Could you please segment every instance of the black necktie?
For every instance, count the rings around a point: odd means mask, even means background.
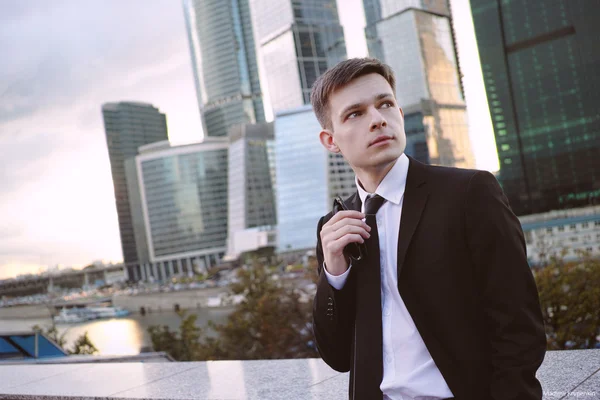
[[[380,259],[379,241],[376,217],[376,213],[386,200],[377,194],[366,199],[365,204],[366,223],[371,227],[370,236],[366,241],[367,256],[357,267],[356,310],[356,325],[355,329],[356,339],[355,356],[361,361],[356,367],[361,370],[354,372],[367,387],[379,388],[383,377],[382,321]]]
[[[377,228],[375,215],[381,206],[382,206],[385,201],[385,199],[377,194],[373,195],[365,200],[365,209],[366,221],[369,226],[373,229]]]

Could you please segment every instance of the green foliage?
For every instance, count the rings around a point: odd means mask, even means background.
[[[192,314],[187,316],[184,311],[177,312],[181,318],[181,323],[178,331],[171,331],[168,326],[152,326],[148,328],[154,351],[165,351],[171,355],[175,360],[182,361],[188,361],[197,360],[201,351],[201,344],[202,330],[196,326],[197,316]]]
[[[591,258],[588,253],[582,252],[578,261],[565,262],[561,257],[552,257],[545,266],[534,271],[548,340],[548,350],[574,348],[593,348],[596,344],[597,336],[600,332],[600,260]]]
[[[90,355],[94,354],[98,352],[97,348],[94,345],[90,340],[86,331],[85,333],[78,337],[73,346],[72,349],[68,350],[69,354],[86,355]]]
[[[192,315],[185,317],[182,313],[182,321],[178,332],[174,332],[165,326],[148,328],[155,351],[166,351],[177,360],[216,360],[233,359],[238,360],[296,358],[317,357],[317,352],[307,344],[313,339],[310,323],[312,304],[300,302],[300,295],[295,289],[286,287],[273,279],[273,271],[255,262],[252,268],[240,268],[237,273],[238,281],[230,286],[230,296],[242,295],[244,300],[237,304],[225,324],[216,324],[210,321],[209,326],[217,336],[208,336],[199,328],[195,326],[196,317]]]
[[[69,354],[74,355],[89,355],[96,354],[98,350],[91,341],[88,336],[87,331],[78,337],[71,349],[66,348],[66,332],[59,334],[55,324],[45,330],[38,325],[33,325],[32,330],[41,332],[50,339],[62,348]]]

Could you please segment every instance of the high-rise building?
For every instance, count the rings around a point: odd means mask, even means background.
[[[227,136],[228,128],[234,124],[264,122],[264,110],[255,50],[255,45],[248,0],[183,0],[184,12],[190,47],[195,82],[205,136],[220,137]]]
[[[310,105],[306,105],[298,108],[278,113],[275,119],[275,147],[277,187],[276,193],[278,240],[278,252],[284,252],[315,248],[316,229],[319,218],[328,213],[332,208],[334,196],[338,195],[344,199],[356,192],[354,172],[341,155],[328,152],[320,143],[318,137],[321,127]]]
[[[493,123],[500,164],[499,180],[516,214],[521,215],[595,204],[600,203],[600,115],[597,108],[600,103],[600,56],[596,39],[600,37],[600,8],[598,2],[581,0],[514,0],[509,2],[496,0],[470,0],[487,96]]]
[[[256,250],[261,247],[275,246],[275,230],[276,220],[274,190],[273,192],[274,162],[268,157],[274,155],[268,150],[274,146],[274,123],[261,123],[259,124],[245,124],[232,126],[229,131],[228,184],[228,256],[235,258],[243,252]]]
[[[130,205],[126,180],[125,167],[125,159],[137,155],[138,147],[154,142],[168,140],[166,117],[156,108],[149,104],[129,102],[121,102],[117,103],[107,103],[102,106],[102,111],[115,194],[116,205],[118,217],[123,256],[125,264],[129,264],[138,262],[137,252],[132,219],[132,211]]]
[[[548,262],[553,256],[569,261],[581,259],[585,252],[595,258],[600,257],[600,205],[577,208],[573,208],[523,216],[519,217],[522,227],[527,247],[527,253],[530,264],[538,264]]]
[[[396,95],[399,105],[405,110],[406,123],[411,126],[407,131],[407,153],[422,161],[439,165],[472,168],[476,165],[470,142],[467,116],[454,43],[450,10],[447,0],[363,0],[366,22],[365,32],[370,56],[377,58],[391,66],[396,76]]]
[[[171,147],[168,141],[153,143],[139,148],[139,154],[128,161],[127,169],[128,175],[135,174],[135,179],[128,177],[129,190],[133,203],[142,205],[134,215],[135,236],[145,236],[137,240],[141,268],[132,275],[146,281],[150,275],[156,280],[164,280],[174,274],[200,272],[219,263],[226,251],[227,228],[227,138],[206,138],[205,142]]]
[[[346,58],[346,50],[342,27],[339,22],[336,0],[250,0],[253,20],[258,44],[261,52],[271,105],[275,112],[297,107],[310,103],[310,90],[315,80],[330,67]]]

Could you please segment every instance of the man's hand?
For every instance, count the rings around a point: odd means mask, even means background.
[[[371,228],[362,220],[366,216],[358,211],[338,211],[322,228],[320,234],[322,245],[325,264],[327,271],[333,275],[341,275],[349,268],[349,262],[343,253],[344,247],[350,243],[363,243],[370,235]]]

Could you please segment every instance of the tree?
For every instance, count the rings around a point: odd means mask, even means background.
[[[151,338],[152,346],[155,351],[165,351],[177,361],[190,361],[200,359],[201,347],[202,329],[196,326],[197,316],[193,314],[188,315],[183,311],[177,312],[181,318],[181,323],[178,331],[171,331],[169,327],[165,325],[161,326],[152,326],[147,329]]]
[[[96,354],[98,350],[91,341],[88,336],[87,332],[85,332],[77,338],[71,349],[66,348],[66,332],[59,334],[55,325],[54,324],[44,331],[39,325],[33,325],[32,330],[41,332],[69,354],[73,355],[74,354],[78,355],[89,354],[89,355]]]
[[[589,253],[579,252],[579,260],[564,262],[564,252],[559,256],[552,256],[546,265],[534,271],[534,275],[536,279],[548,341],[548,350],[575,348],[594,348],[598,342],[597,336],[600,332],[600,260],[592,258]]]
[[[67,350],[69,354],[86,355],[92,355],[97,353],[98,351],[94,345],[89,338],[87,332],[84,332],[75,342],[71,350]]]
[[[229,298],[241,295],[243,299],[235,308],[223,325],[209,321],[209,326],[217,336],[209,336],[195,325],[195,316],[182,316],[182,322],[178,332],[174,332],[165,326],[148,328],[155,351],[166,351],[176,360],[216,360],[233,359],[238,360],[296,358],[317,357],[317,352],[311,344],[313,339],[311,323],[312,304],[300,302],[300,292],[293,288],[286,287],[275,280],[271,269],[255,262],[251,268],[239,268],[237,274],[239,280],[230,286]]]

